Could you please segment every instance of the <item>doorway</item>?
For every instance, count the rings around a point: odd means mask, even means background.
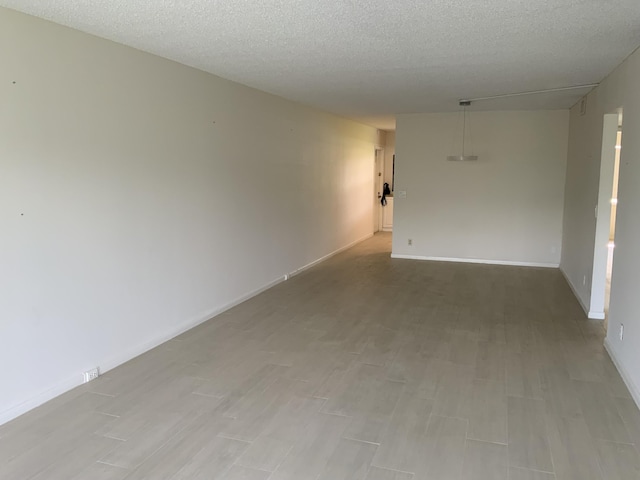
[[[381,201],[383,185],[384,161],[384,150],[382,149],[376,148],[375,152],[373,190],[373,232],[376,233],[382,229],[382,208]]]
[[[605,320],[605,329],[608,315],[615,244],[615,231],[616,213],[618,201],[618,184],[620,160],[622,149],[622,112],[605,115],[604,119],[598,204],[596,208],[596,227],[590,308],[589,318]]]
[[[606,275],[605,300],[604,304],[605,320],[605,329],[607,326],[611,286],[611,280],[613,269],[613,258],[615,246],[615,232],[616,218],[618,199],[618,189],[619,173],[622,144],[622,126],[620,123],[617,134],[615,149],[614,172],[612,194],[610,202],[611,203],[610,226]]]

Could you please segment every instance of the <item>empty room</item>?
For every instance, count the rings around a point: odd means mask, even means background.
[[[49,0],[0,0],[0,480],[640,480],[640,50],[640,4],[637,0],[503,1],[318,1],[186,0],[182,2]]]

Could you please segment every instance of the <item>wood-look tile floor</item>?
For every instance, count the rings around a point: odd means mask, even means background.
[[[639,480],[640,413],[603,348],[603,323],[587,320],[558,270],[397,260],[389,259],[390,235],[380,234],[157,348],[7,424],[0,427],[0,477],[4,480],[191,480],[195,479],[258,480],[590,480]]]

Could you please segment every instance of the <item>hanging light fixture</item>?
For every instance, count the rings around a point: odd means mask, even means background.
[[[466,155],[465,152],[466,132],[467,108],[471,103],[472,101],[464,100],[459,102],[459,104],[463,109],[462,114],[463,118],[462,135],[462,150],[460,155],[451,155],[447,156],[447,161],[477,161],[479,156],[473,155]]]

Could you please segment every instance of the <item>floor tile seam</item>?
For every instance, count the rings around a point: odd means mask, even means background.
[[[109,394],[92,390],[89,390],[86,392],[85,393],[99,396],[111,398],[115,398],[120,395],[118,394]]]
[[[461,420],[467,422],[468,425],[469,423],[469,418],[459,416],[451,415],[446,415],[435,413],[432,412],[429,417],[435,416],[445,418],[457,420]],[[465,439],[467,434],[468,433],[465,433]],[[429,418],[429,421],[431,421],[431,418]]]
[[[192,395],[193,395],[205,397],[210,398],[220,399],[220,400],[225,398],[225,396],[223,395],[219,395],[207,394],[195,391],[193,391],[189,393]]]
[[[556,461],[554,458],[553,452],[551,448],[550,441],[549,432],[548,415],[545,410],[543,417],[542,421],[543,420],[546,437],[546,441],[547,440],[551,464],[553,470],[553,474],[557,477],[556,470],[557,472],[556,464],[555,466]]]
[[[248,394],[251,393],[261,395],[279,379],[282,378],[287,378],[279,376],[281,375],[277,375],[267,383],[264,387],[254,392],[252,388],[248,389],[244,394],[233,401],[233,403],[229,404],[224,411],[221,412],[224,417],[226,412],[230,410],[238,403]],[[229,395],[225,395],[221,398],[228,398],[232,396],[234,392],[232,391]],[[226,417],[229,418],[236,418],[234,417]]]
[[[470,441],[489,444],[503,446],[508,447],[508,443],[499,442],[470,437],[468,435],[465,437],[465,441]]]
[[[382,443],[369,441],[348,436],[343,436],[340,438],[347,440],[365,444],[370,445],[374,445],[379,447]]]
[[[323,415],[329,415],[338,417],[351,419],[355,417],[353,415],[349,415],[332,412],[324,411],[323,412],[322,408],[316,413]]]
[[[632,442],[623,442],[605,439],[598,438],[594,438],[594,440],[606,443],[617,445],[637,446],[636,445],[636,443]]]
[[[121,442],[126,442],[129,440],[121,438],[113,436],[106,434],[98,434],[98,436]],[[95,431],[94,434],[95,435],[96,435]]]
[[[270,474],[269,479],[273,475],[290,454],[295,446],[295,442],[287,442],[292,444],[287,451],[287,453],[283,456],[281,460],[272,471],[266,469],[254,467],[254,466],[242,464],[240,462],[242,455],[239,456],[234,463],[234,465],[243,466],[241,467],[250,468],[266,472]],[[252,446],[255,441],[251,442]]]
[[[632,436],[629,431],[628,426],[623,417],[615,401],[613,403],[613,409],[618,416],[623,426],[624,432],[629,440],[631,440]],[[593,440],[597,440],[610,441],[617,443],[633,443],[631,442],[620,442],[616,440],[612,440],[607,438],[602,438],[594,436],[591,432],[589,428],[589,424],[587,424],[588,429],[591,436]],[[582,418],[586,421],[586,416],[582,410],[582,398],[574,391],[577,398],[580,409],[580,413]],[[601,384],[605,387],[607,386],[602,382],[598,382],[579,380],[571,380],[571,382],[579,382],[591,384]],[[615,397],[609,393],[608,389],[602,390],[602,394],[607,395],[611,398],[615,400]],[[601,413],[603,409],[599,409]]]
[[[596,443],[596,439],[592,439],[592,445],[594,449],[596,458],[596,462],[599,470],[601,480],[607,480],[604,473],[605,473],[603,462],[598,448]],[[616,442],[612,442],[610,443],[614,443]]]
[[[244,443],[251,445],[255,440],[249,440],[237,437],[230,434],[221,433],[217,433],[219,434],[215,434],[216,438],[220,438]]]
[[[121,416],[119,415],[109,413],[98,410],[95,410],[95,413],[105,416],[113,418],[121,418]]]
[[[198,420],[199,416],[189,421],[185,422],[181,427],[177,428],[175,432],[171,435],[165,439],[165,441],[160,443],[159,446],[148,455],[133,468],[131,470],[138,468],[148,460],[154,456],[163,448],[170,443],[170,442],[181,434],[194,423]],[[204,450],[205,446],[203,446],[196,452],[194,452],[194,455]],[[127,467],[120,467],[123,468],[129,468]]]
[[[409,471],[397,469],[392,468],[379,465],[376,464],[372,461],[370,464],[368,471],[369,469],[370,471],[372,466],[373,467],[384,470],[405,474],[416,475],[416,472]]]
[[[133,470],[127,467],[124,467],[120,465],[114,464],[101,460],[96,460],[95,464],[96,463],[106,465],[124,470],[130,471]]]

